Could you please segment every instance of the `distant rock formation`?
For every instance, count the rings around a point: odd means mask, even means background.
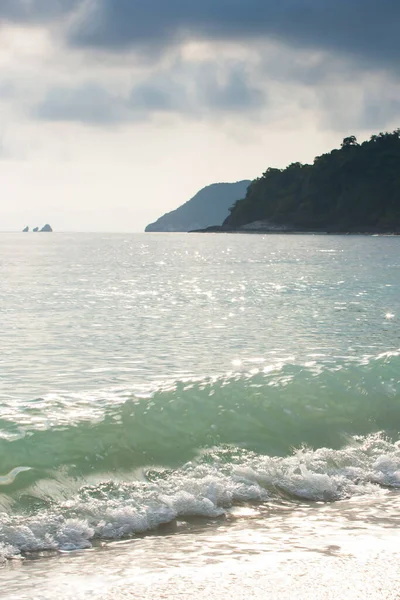
[[[248,179],[234,183],[218,183],[210,185],[202,189],[191,199],[172,212],[167,213],[161,217],[155,222],[147,226],[145,232],[186,232],[197,229],[203,229],[213,225],[222,225],[223,221],[227,218],[230,209],[236,201],[240,200],[245,197],[247,188],[251,183]]]
[[[39,227],[36,227],[31,230],[34,232],[53,232],[53,231],[52,227],[48,224],[45,224],[40,230]],[[29,232],[29,226],[26,226],[23,231],[24,232]]]

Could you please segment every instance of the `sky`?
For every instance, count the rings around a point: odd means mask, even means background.
[[[0,230],[9,231],[50,223],[56,231],[142,231],[147,224],[191,198],[201,187],[216,182],[258,178],[269,166],[283,167],[293,161],[310,162],[318,155],[340,145],[345,136],[356,135],[360,141],[378,132],[400,127],[400,1],[394,0],[100,0],[0,0]]]

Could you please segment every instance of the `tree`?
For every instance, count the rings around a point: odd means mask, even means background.
[[[344,148],[352,146],[358,146],[358,144],[356,136],[352,135],[343,139],[343,141],[341,145],[342,148]]]

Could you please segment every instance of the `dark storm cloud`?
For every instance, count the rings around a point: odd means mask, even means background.
[[[55,30],[66,44],[82,52],[82,61],[86,49],[90,61],[99,49],[100,56],[129,50],[148,60],[144,63],[150,74],[135,84],[126,97],[119,97],[101,80],[98,85],[79,85],[51,90],[33,113],[39,119],[108,125],[129,120],[146,120],[156,113],[175,113],[200,118],[206,115],[220,116],[224,113],[268,117],[266,110],[277,104],[287,111],[295,102],[301,109],[320,112],[329,123],[340,127],[347,118],[369,127],[381,127],[400,114],[400,105],[394,92],[380,89],[376,99],[363,79],[379,71],[382,86],[389,87],[384,83],[396,83],[400,75],[400,0],[38,0],[0,0],[0,23],[5,20],[27,24],[46,23],[51,29],[51,22],[64,16],[73,17]],[[247,53],[247,64],[226,64],[222,55],[206,62],[180,59],[183,64],[164,69],[165,61],[150,62],[185,40],[228,41],[252,50]],[[365,99],[346,91],[354,84],[365,89]],[[279,84],[292,88],[291,96],[280,97]],[[180,50],[175,48],[165,59],[180,55]]]
[[[358,59],[365,66],[374,67],[378,65],[398,69],[400,56],[400,37],[398,33],[400,22],[400,0],[118,0],[0,0],[0,21],[7,20],[18,22],[48,22],[60,16],[76,14],[68,30],[64,32],[69,43],[75,46],[117,51],[131,48],[151,55],[183,40],[196,38],[247,42],[251,40],[277,40],[297,48],[326,50]]]
[[[294,46],[308,48],[317,48],[353,55],[364,61],[396,66],[400,57],[400,38],[398,31],[400,20],[400,0],[203,0],[199,1],[179,0],[92,0],[80,21],[70,33],[70,42],[79,46],[89,46],[115,50],[145,47],[149,51],[158,47],[160,51],[182,39],[197,37],[215,39],[246,40],[258,38],[277,39]]]

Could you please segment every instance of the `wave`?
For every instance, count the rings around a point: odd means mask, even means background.
[[[330,364],[287,365],[262,372],[178,383],[161,388],[146,398],[134,395],[122,402],[113,396],[95,420],[73,419],[73,405],[67,420],[46,424],[38,418],[12,438],[8,433],[18,431],[18,422],[2,421],[3,434],[0,445],[0,558],[37,550],[65,550],[88,547],[97,539],[114,539],[155,529],[161,524],[192,516],[219,517],[234,505],[246,502],[266,502],[284,498],[288,501],[333,501],[400,485],[400,380],[400,358],[398,354],[385,354],[360,363],[337,362]]]
[[[377,434],[363,438],[355,438],[351,444],[340,450],[326,449],[311,450],[301,449],[287,457],[269,457],[250,452],[221,448],[207,451],[194,463],[189,463],[177,470],[159,469],[144,470],[135,480],[116,481],[106,480],[96,484],[82,486],[70,499],[57,502],[53,500],[39,503],[34,496],[25,496],[25,511],[8,515],[0,513],[0,561],[23,553],[41,550],[59,550],[66,551],[89,548],[96,539],[117,539],[154,530],[163,524],[192,517],[206,517],[214,519],[223,516],[232,506],[248,502],[266,502],[278,499],[308,500],[329,502],[360,495],[380,493],[382,487],[400,488],[400,442],[394,443]],[[27,503],[31,502],[31,513],[27,515]]]
[[[200,450],[224,444],[255,451],[263,454],[284,456],[300,446],[340,448],[352,435],[367,435],[381,430],[395,438],[400,430],[400,355],[383,355],[360,364],[338,363],[323,366],[315,364],[304,366],[290,364],[270,371],[178,383],[159,389],[146,399],[133,395],[122,403],[110,398],[109,403],[95,420],[72,420],[75,405],[65,407],[70,413],[69,421],[61,423],[42,422],[35,416],[30,425],[13,438],[7,435],[7,428],[16,430],[18,423],[2,420],[0,426],[0,489],[6,492],[39,478],[48,476],[60,469],[67,470],[69,475],[76,477],[96,472],[129,471],[148,464],[175,467],[193,459]],[[19,468],[18,476],[9,481],[6,475]],[[2,477],[8,481],[2,487]]]

